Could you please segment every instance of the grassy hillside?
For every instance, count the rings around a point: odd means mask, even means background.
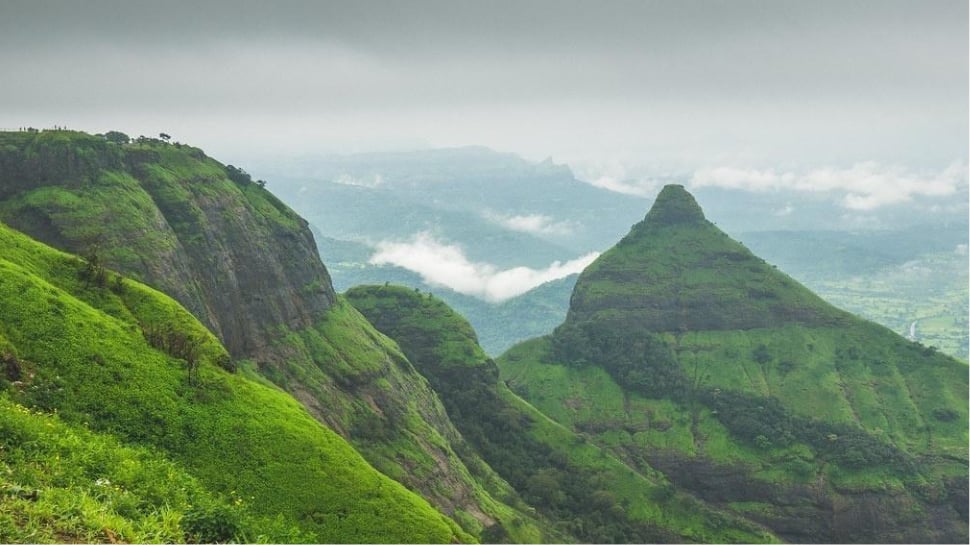
[[[454,451],[450,442],[459,436],[437,398],[394,345],[367,323],[356,311],[336,298],[327,270],[320,261],[306,222],[237,166],[219,164],[194,147],[147,139],[119,145],[100,137],[69,131],[45,131],[37,133],[0,133],[0,218],[32,236],[162,289],[184,305],[222,341],[234,359],[293,395],[316,418],[351,442],[371,464],[429,500],[438,509],[477,535],[510,508],[489,495]]]
[[[0,348],[6,365],[3,460],[23,482],[14,484],[42,489],[73,487],[85,470],[83,463],[69,469],[63,479],[29,481],[31,470],[25,467],[32,457],[50,465],[50,450],[32,449],[18,438],[37,433],[36,418],[48,418],[51,426],[69,426],[64,442],[72,435],[95,438],[89,449],[96,453],[119,441],[135,450],[120,450],[120,460],[147,458],[169,466],[176,479],[189,478],[211,493],[213,523],[226,530],[217,539],[256,539],[247,529],[283,529],[266,538],[273,541],[313,539],[321,542],[451,541],[471,538],[421,499],[371,468],[343,439],[313,420],[299,404],[275,388],[227,371],[234,366],[223,346],[181,306],[154,290],[51,249],[0,225],[0,300],[5,318],[0,322]],[[147,474],[142,510],[164,509],[165,499],[175,493]],[[98,510],[97,501],[77,507],[85,524],[101,524],[90,514]],[[25,407],[58,417],[35,416],[31,422],[9,416]],[[17,514],[18,531],[33,533]],[[79,491],[79,503],[92,485],[85,481]],[[135,509],[126,519],[135,522],[145,516]],[[71,457],[84,457],[84,450],[65,449]],[[122,525],[104,527],[114,533],[126,531]],[[135,529],[130,539],[151,538]],[[84,538],[113,539],[105,532],[103,537],[79,533]],[[182,530],[192,530],[184,512]],[[218,505],[239,506],[228,512]],[[66,539],[69,533],[55,535],[56,540]]]
[[[30,410],[9,400],[6,394],[0,401],[0,444],[3,448],[0,464],[0,539],[5,543],[106,542],[184,543],[236,539],[252,542],[271,540],[300,541],[310,539],[310,534],[302,533],[295,522],[256,516],[248,510],[241,497],[216,495],[210,492],[181,466],[168,460],[160,453],[144,447],[126,446],[110,434],[92,433],[81,426],[68,424],[54,414]]]
[[[397,286],[366,286],[349,289],[345,296],[380,330],[398,341],[403,351],[435,388],[467,442],[543,516],[553,522],[561,540],[564,535],[583,542],[644,542],[665,541],[752,542],[770,540],[771,535],[758,526],[707,507],[690,496],[674,491],[659,473],[649,468],[632,469],[581,436],[553,422],[507,389],[498,379],[498,369],[477,344],[475,333],[468,322],[437,298]],[[543,537],[557,539],[555,533]]]
[[[234,356],[272,360],[274,354],[265,350],[275,326],[304,327],[320,317],[335,299],[327,271],[320,262],[305,222],[240,169],[220,164],[196,148],[146,139],[121,146],[99,137],[72,131],[44,131],[35,133],[0,133],[0,220],[40,241],[87,258],[94,258],[131,277],[158,288],[178,300],[220,338]]]
[[[570,429],[583,432],[635,468],[659,468],[672,482],[709,502],[768,525],[786,539],[800,541],[896,541],[919,540],[961,541],[966,539],[967,413],[967,366],[836,309],[730,240],[705,219],[693,199],[682,188],[667,186],[644,221],[580,275],[566,322],[551,336],[518,345],[497,362],[511,387],[543,412]]]

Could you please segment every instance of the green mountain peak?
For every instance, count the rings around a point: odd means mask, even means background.
[[[668,185],[663,188],[645,219],[631,229],[630,233],[615,246],[603,254],[582,273],[573,292],[567,323],[634,324],[648,331],[693,331],[768,328],[794,323],[821,325],[839,323],[845,315],[732,239],[707,219],[692,195],[679,185]]]
[[[785,542],[966,542],[967,468],[967,366],[833,307],[735,241],[706,219],[690,194],[679,186],[666,186],[644,220],[582,272],[573,293],[566,321],[550,336],[518,344],[496,360],[506,385],[549,417],[644,473],[661,472],[672,486],[769,529]]]
[[[698,224],[706,221],[703,211],[694,198],[681,184],[667,184],[660,192],[645,219],[645,223],[652,226],[687,224]]]

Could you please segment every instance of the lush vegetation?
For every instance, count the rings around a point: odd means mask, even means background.
[[[0,341],[6,368],[9,402],[45,413],[57,412],[59,420],[83,433],[107,434],[141,452],[160,453],[211,493],[212,511],[185,511],[180,524],[188,539],[258,539],[246,529],[266,528],[271,541],[313,540],[334,541],[447,541],[470,538],[424,501],[372,469],[344,440],[312,419],[301,406],[280,391],[225,370],[226,350],[203,326],[175,302],[150,288],[122,279],[118,291],[89,284],[83,279],[85,264],[77,258],[51,250],[5,227],[0,227],[0,297],[4,310]],[[197,342],[198,367],[151,345],[144,331],[151,326],[180,331]],[[6,435],[4,445],[4,463],[13,466],[17,460],[6,455],[49,458],[45,451],[25,451],[13,435]],[[70,474],[65,481],[16,485],[70,487]],[[206,538],[191,533],[201,527],[219,533]],[[29,519],[16,516],[19,531],[29,531]],[[91,504],[80,511],[84,517],[93,516],[98,507]],[[145,505],[143,511],[130,514],[133,523],[152,507]],[[226,510],[218,505],[244,505],[244,509]],[[152,537],[135,527],[132,537]],[[237,513],[243,519],[237,526],[233,521]],[[96,524],[90,517],[83,524]]]
[[[584,542],[643,542],[692,540],[707,541],[761,541],[770,537],[752,525],[715,511],[669,489],[662,479],[635,473],[579,436],[560,427],[513,394],[498,379],[498,369],[477,344],[474,332],[468,322],[435,297],[392,285],[348,289],[347,298],[382,331],[398,341],[407,356],[440,394],[449,414],[469,444],[541,514],[555,523],[555,530]]]
[[[684,188],[666,187],[645,220],[578,280],[568,318],[552,335],[518,345],[495,363],[485,354],[470,324],[430,293],[390,286],[356,288],[336,297],[305,222],[242,168],[218,163],[194,147],[115,132],[94,136],[68,131],[0,133],[0,219],[74,255],[57,252],[0,223],[0,541],[468,541],[766,541],[771,540],[886,541],[967,539],[967,366],[832,307],[713,227]],[[457,304],[461,312],[527,317],[531,327],[548,328],[555,309],[538,308],[546,301],[562,300],[566,282],[500,309]],[[527,237],[519,242],[544,260],[562,249]],[[342,211],[355,215],[371,201],[360,201]],[[498,236],[488,243],[507,250],[508,239]],[[561,169],[547,165],[542,176],[559,177]],[[180,304],[138,280],[168,291]]]
[[[585,433],[636,468],[661,468],[673,482],[719,504],[729,498],[728,507],[767,524],[788,538],[904,540],[927,534],[946,541],[967,534],[958,517],[966,494],[967,446],[967,366],[834,308],[749,253],[710,224],[684,189],[667,187],[647,217],[622,242],[602,256],[580,276],[567,320],[549,337],[522,344],[500,357],[499,366],[512,388],[558,422]],[[893,495],[901,505],[882,505],[867,523],[869,530],[856,525],[807,528],[792,521],[810,520],[829,507],[808,502],[798,509],[750,512],[750,502],[778,505],[785,493],[814,483],[831,498],[845,492]],[[913,517],[913,510],[934,514]],[[696,473],[711,475],[698,481]]]
[[[31,410],[12,402],[5,396],[0,401],[0,539],[5,543],[83,542],[145,542],[158,543],[215,542],[236,540],[252,542],[270,540],[301,541],[312,538],[291,521],[255,516],[238,493],[221,496],[211,493],[181,466],[166,459],[159,452],[143,447],[126,446],[111,435],[93,433],[80,427],[67,424],[55,415]]]
[[[16,190],[0,199],[0,219],[57,247],[80,254],[93,269],[87,284],[99,286],[114,282],[105,268],[112,268],[158,287],[182,303],[222,341],[233,357],[222,354],[215,363],[231,371],[239,363],[250,379],[268,379],[297,398],[312,416],[349,440],[372,465],[424,497],[476,537],[499,519],[521,518],[522,540],[537,532],[527,516],[495,499],[450,445],[458,435],[437,398],[394,345],[371,327],[353,308],[336,299],[327,271],[318,258],[306,222],[264,188],[265,184],[237,166],[220,164],[196,148],[145,138],[127,142],[119,135],[94,136],[66,131],[3,134],[9,152],[4,159],[18,178]],[[139,325],[148,344],[184,362],[193,383],[203,382],[205,365],[196,348],[200,335],[154,322]],[[73,158],[91,155],[84,169],[72,165]]]

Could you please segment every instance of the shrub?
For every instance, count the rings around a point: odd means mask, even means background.
[[[225,543],[235,540],[240,531],[240,523],[238,514],[229,507],[221,505],[197,507],[187,512],[182,518],[181,526],[191,540],[198,543]]]

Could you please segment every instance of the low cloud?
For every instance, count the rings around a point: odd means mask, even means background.
[[[645,198],[654,196],[659,185],[657,181],[649,178],[635,175],[628,167],[628,161],[615,157],[607,160],[579,160],[570,162],[570,166],[578,179],[596,187],[623,194]]]
[[[550,216],[539,214],[517,215],[506,215],[491,211],[486,211],[482,215],[490,221],[511,230],[538,235],[571,235],[574,231],[573,223],[567,221],[556,221]]]
[[[609,176],[601,176],[589,182],[593,186],[619,193],[641,197],[653,196],[656,192],[656,183],[649,180],[620,179]]]
[[[465,255],[460,246],[441,243],[429,233],[421,232],[408,242],[394,242],[386,241],[378,243],[376,252],[368,261],[375,265],[396,265],[420,274],[424,281],[432,285],[447,287],[457,292],[477,297],[492,302],[500,302],[522,294],[544,283],[581,272],[600,255],[594,252],[566,262],[554,262],[544,269],[539,270],[526,267],[518,267],[501,270],[491,264],[471,262]]]
[[[914,197],[943,197],[952,195],[967,184],[967,165],[957,162],[938,173],[916,173],[900,167],[884,166],[868,161],[845,169],[823,168],[800,174],[792,172],[778,172],[772,169],[764,170],[723,167],[704,169],[695,172],[690,182],[691,188],[714,187],[760,192],[787,190],[820,193],[824,192],[841,194],[839,204],[846,209],[858,211],[869,211],[885,206],[912,201]]]

